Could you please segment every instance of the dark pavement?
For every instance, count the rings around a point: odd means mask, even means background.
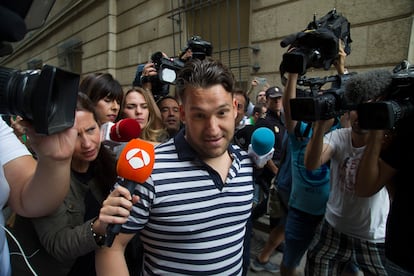
[[[251,243],[251,262],[261,250],[266,242],[268,238],[268,224],[269,220],[267,216],[263,216],[255,224],[253,229],[253,233]],[[280,272],[276,273],[271,273],[266,271],[256,272],[249,269],[247,276],[259,276],[281,275]],[[271,262],[275,264],[280,265],[283,254],[276,250],[275,251],[271,258]],[[298,270],[298,276],[304,275],[305,257],[304,257]]]

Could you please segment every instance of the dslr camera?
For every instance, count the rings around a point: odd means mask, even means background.
[[[349,55],[351,51],[350,44],[352,41],[350,37],[350,24],[346,18],[339,14],[333,9],[324,16],[317,20],[315,14],[313,19],[303,31],[289,35],[285,39],[281,41],[280,45],[284,48],[289,46],[289,51],[283,55],[282,61],[280,67],[282,75],[286,72],[295,73],[302,75],[306,73],[307,68],[323,68],[327,71],[338,55],[339,43],[340,38],[344,44],[344,51]]]
[[[303,77],[299,78],[297,84],[301,86],[309,87],[308,89],[304,88],[297,88],[296,93],[297,97],[290,100],[291,115],[293,120],[311,122],[321,120],[327,120],[341,115],[350,108],[344,96],[346,82],[354,73],[351,74],[337,75],[320,78],[309,78]],[[321,87],[327,83],[331,83],[331,88],[323,91]]]
[[[44,65],[42,69],[21,71],[17,69],[7,68],[0,65],[0,114],[5,115],[18,115],[30,121],[37,133],[49,135],[73,126],[79,82],[79,75],[48,65]],[[37,0],[20,0],[18,5],[13,3],[13,1],[2,1],[0,5],[0,25],[9,27],[0,29],[0,57],[11,54],[13,50],[9,42],[17,42],[24,38],[27,31],[40,27],[44,22],[49,12],[55,1],[40,1],[43,3],[37,3]],[[34,20],[40,24],[34,25],[30,24]],[[39,5],[44,8],[39,10]]]
[[[391,129],[398,125],[398,122],[403,119],[410,118],[414,113],[414,65],[410,65],[408,61],[404,60],[393,69],[391,77],[391,82],[384,93],[384,98],[380,101],[359,104],[357,108],[359,125],[365,129]]]

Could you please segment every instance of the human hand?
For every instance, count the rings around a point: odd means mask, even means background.
[[[253,87],[257,87],[259,83],[257,79],[253,79],[251,83],[252,88]]]
[[[334,61],[334,65],[339,75],[340,74],[344,74],[346,70],[345,67],[345,59],[347,55],[345,52],[344,47],[344,43],[340,38],[339,40],[339,46],[337,59]]]
[[[140,196],[132,195],[124,186],[118,185],[108,196],[103,202],[101,209],[100,208],[99,220],[101,223],[110,224],[122,224],[126,222],[131,210],[134,203],[138,202]]]
[[[189,47],[180,57],[180,58],[182,61],[186,61],[192,58],[192,51]]]
[[[75,121],[74,126],[65,130],[51,135],[47,135],[36,133],[33,126],[27,121],[23,119],[19,123],[24,129],[26,133],[31,149],[33,149],[39,159],[44,158],[50,159],[54,161],[62,161],[66,160],[71,159],[74,151],[75,146],[78,133],[76,126],[76,118]]]
[[[11,116],[10,119],[10,125],[13,129],[14,132],[17,137],[20,137],[26,134],[26,128],[20,122],[24,119],[20,116]]]
[[[146,65],[145,63],[142,74],[143,77],[147,77],[156,76],[158,74],[156,68],[155,69],[155,64],[152,62],[148,62]]]

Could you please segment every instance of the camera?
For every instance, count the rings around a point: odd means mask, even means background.
[[[393,69],[391,76],[391,83],[385,88],[383,99],[379,101],[360,104],[357,107],[359,125],[365,129],[392,129],[403,119],[411,119],[411,117],[414,113],[414,99],[413,95],[414,91],[414,65],[410,65],[408,61],[404,60]]]
[[[143,83],[150,82],[152,87],[151,86],[151,91],[156,102],[162,97],[169,94],[170,84],[174,85],[177,77],[178,71],[184,67],[185,62],[192,58],[201,59],[205,59],[206,56],[211,56],[212,52],[212,47],[210,42],[202,40],[200,36],[192,36],[188,41],[186,46],[178,57],[172,58],[166,57],[162,52],[158,51],[152,54],[150,58],[158,74],[154,76],[143,76],[142,74],[145,64],[138,64],[134,79],[132,83],[133,86],[142,86]],[[187,58],[183,58],[189,48],[191,51],[191,57]]]
[[[352,41],[350,37],[350,24],[346,18],[339,14],[334,9],[316,21],[316,15],[308,25],[306,29],[300,32],[289,35],[285,39],[281,41],[281,47],[285,47],[289,46],[290,51],[284,54],[280,66],[280,70],[283,76],[284,72],[298,73],[303,76],[309,67],[320,68],[324,68],[324,70],[328,70],[338,55],[339,43],[340,38],[344,44],[344,50],[349,56],[350,52],[350,44]]]
[[[19,115],[25,119],[31,120],[37,133],[50,134],[56,133],[73,126],[78,88],[79,84],[79,75],[65,71],[49,65],[44,65],[41,70],[32,70],[22,71],[4,67],[0,67],[0,114],[15,115]]]
[[[178,71],[184,67],[184,63],[190,59],[183,59],[183,56],[188,49],[192,51],[191,59],[198,59],[203,60],[207,56],[211,56],[212,52],[212,47],[210,42],[202,40],[200,36],[193,36],[188,40],[186,48],[185,47],[183,51],[178,58],[169,58],[164,56],[160,51],[156,52],[151,56],[151,60],[154,64],[158,76],[155,80],[151,78],[152,84],[158,80],[165,84],[174,84],[177,76]]]
[[[24,71],[0,66],[0,114],[7,115],[19,115],[25,119],[30,120],[33,125],[36,132],[47,135],[56,133],[73,126],[74,121],[77,96],[79,84],[79,75],[48,65],[44,65],[41,69]],[[24,38],[26,31],[32,29],[27,23],[29,18],[36,18],[36,21],[43,23],[54,1],[43,1],[47,8],[41,9],[38,8],[40,4],[35,1],[21,1],[21,5],[26,9],[19,9],[9,1],[4,3],[0,4],[0,23],[4,26],[8,25],[11,28],[3,28],[0,32],[0,51],[3,56],[12,53],[12,48],[7,42],[15,42]],[[17,24],[9,23],[10,21]]]
[[[189,48],[192,52],[192,58],[200,59],[201,60],[205,59],[206,56],[211,56],[212,54],[212,46],[210,42],[203,40],[202,40],[200,36],[192,36],[187,42],[187,46],[184,50],[183,53],[185,53]]]
[[[170,84],[174,84],[177,76],[177,72],[182,68],[184,67],[184,62],[177,58],[168,58],[163,56],[162,52],[155,52],[151,57],[151,59],[157,72],[158,78],[161,82]]]
[[[350,106],[347,102],[344,96],[346,81],[351,77],[352,74],[339,75],[329,76],[321,78],[310,78],[302,77],[298,79],[297,84],[301,86],[308,86],[310,89],[297,88],[296,93],[297,97],[290,100],[291,115],[293,120],[309,122],[320,120],[327,120],[342,115],[347,110],[349,110]],[[332,87],[327,90],[322,91],[321,87],[330,82]]]

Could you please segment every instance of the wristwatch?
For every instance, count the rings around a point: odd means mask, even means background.
[[[90,230],[94,238],[97,245],[101,247],[105,244],[106,235],[101,235],[97,233],[93,230],[93,226],[94,222],[99,218],[97,217],[95,217],[91,222],[90,226]]]

